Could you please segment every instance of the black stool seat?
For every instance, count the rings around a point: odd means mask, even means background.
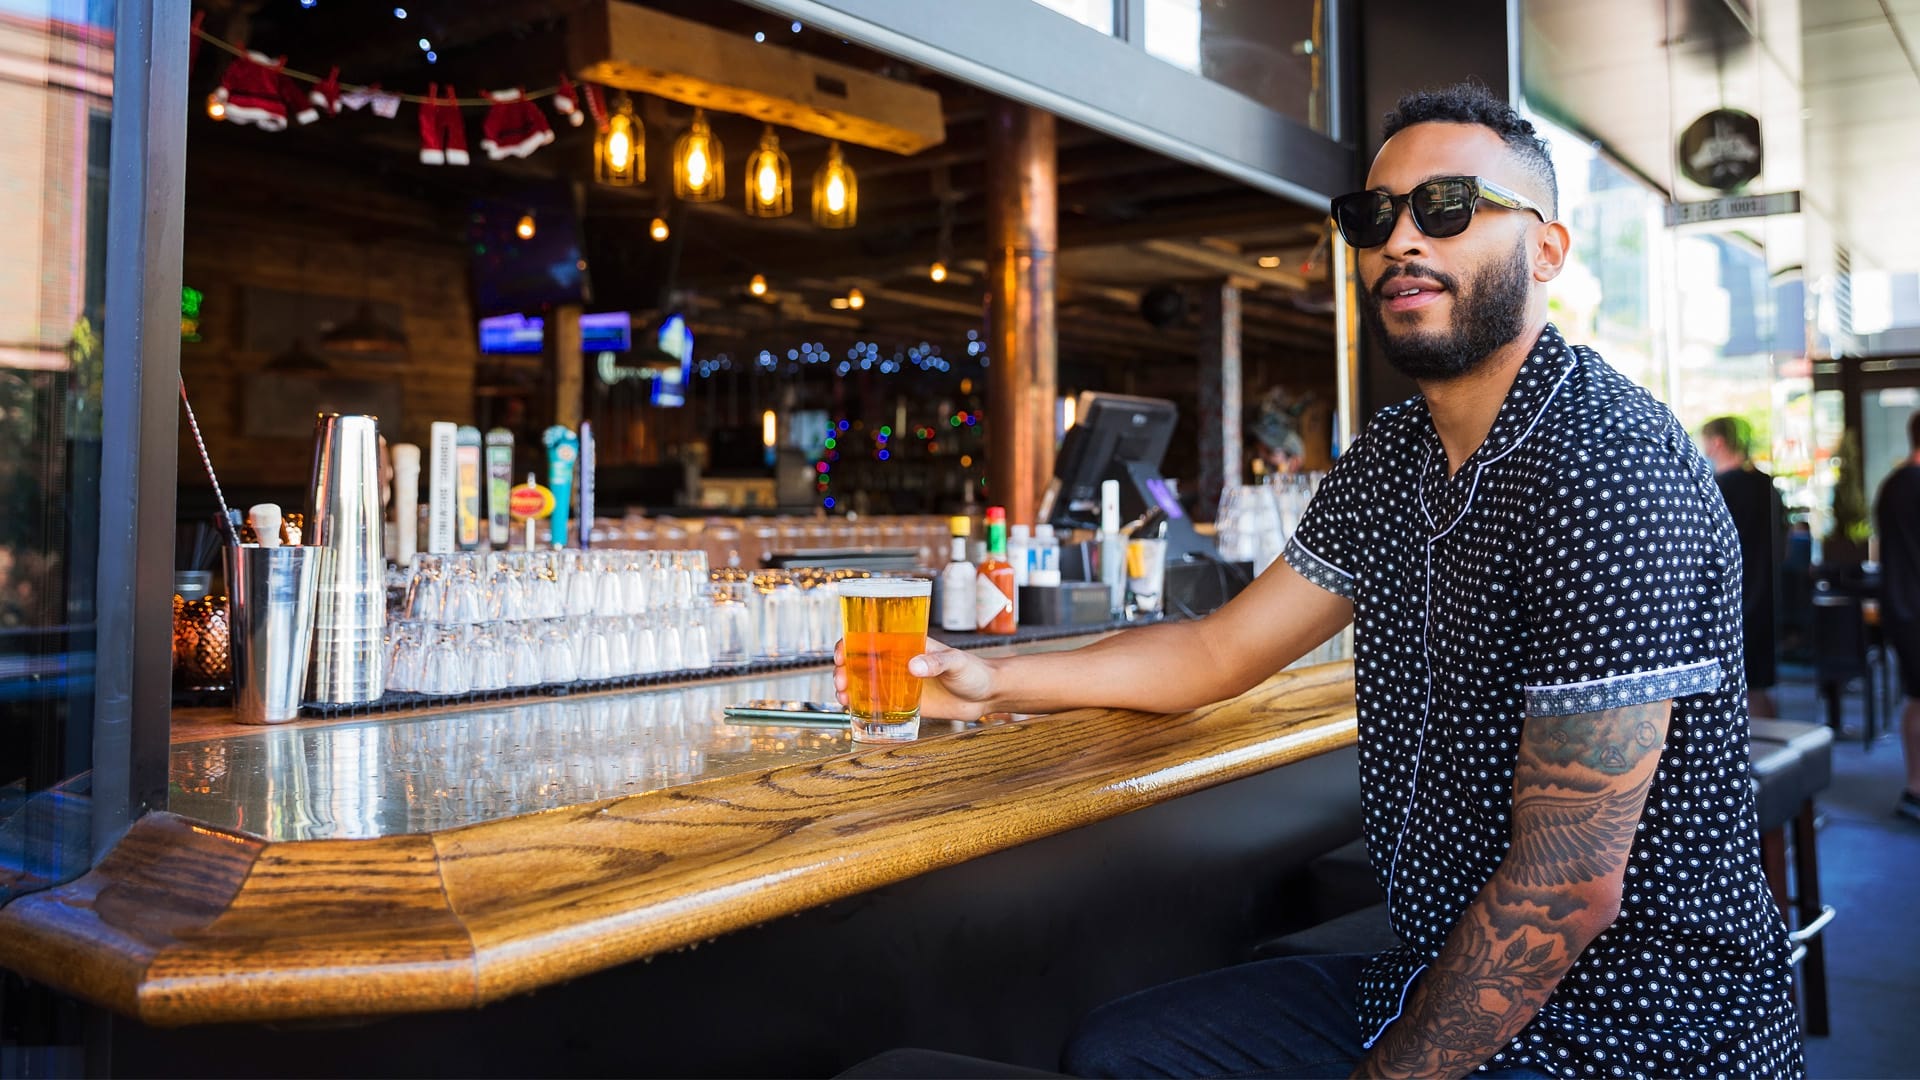
[[[1391,927],[1387,905],[1383,902],[1338,917],[1308,928],[1270,940],[1257,947],[1254,954],[1256,959],[1316,955],[1332,955],[1352,953],[1373,954],[1396,948],[1402,943]]]
[[[836,1075],[841,1080],[899,1078],[952,1078],[968,1080],[991,1080],[995,1078],[1058,1078],[1067,1075],[950,1053],[917,1048],[897,1048],[888,1050],[855,1065]]]
[[[1831,784],[1832,730],[1822,725],[1762,718],[1753,720],[1753,734],[1750,750],[1760,832],[1766,833],[1789,824],[1815,794]]]

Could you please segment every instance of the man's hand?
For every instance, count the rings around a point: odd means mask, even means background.
[[[1481,1065],[1528,1024],[1581,953],[1618,915],[1626,863],[1665,738],[1672,702],[1662,702],[1577,715],[1535,718],[1526,722],[1516,765],[1511,844],[1505,860],[1455,926],[1439,955],[1421,977],[1402,1017],[1386,1028],[1355,1076],[1409,1077],[1462,1076]]]
[[[921,715],[926,718],[972,721],[991,711],[994,687],[992,661],[953,649],[930,637],[925,642],[925,652],[909,661],[909,673],[922,678]],[[836,642],[834,657],[834,681],[838,700],[843,707],[849,703],[845,641]]]

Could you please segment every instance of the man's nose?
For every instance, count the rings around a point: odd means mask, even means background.
[[[1411,200],[1395,208],[1394,225],[1381,251],[1391,261],[1406,261],[1425,255],[1428,239],[1414,223]]]

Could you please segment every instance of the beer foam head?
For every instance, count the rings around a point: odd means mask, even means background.
[[[880,598],[898,598],[931,597],[931,581],[923,578],[903,577],[876,577],[872,578],[849,578],[838,583],[841,596]]]

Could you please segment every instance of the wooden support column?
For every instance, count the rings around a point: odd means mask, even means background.
[[[1004,101],[995,103],[988,120],[987,216],[990,245],[986,305],[990,366],[986,376],[988,404],[989,503],[1005,505],[1011,522],[1031,522],[1053,470],[1057,358],[1056,307],[1057,191],[1056,128],[1053,116],[1032,108]]]
[[[545,329],[545,340],[554,364],[554,415],[552,423],[564,426],[577,432],[584,415],[584,384],[586,364],[582,351],[580,320],[582,309],[579,305],[556,305],[549,313]]]
[[[1242,331],[1240,287],[1230,280],[1205,287],[1199,306],[1201,345],[1199,353],[1198,416],[1200,470],[1195,508],[1198,517],[1211,519],[1225,486],[1242,483]]]

